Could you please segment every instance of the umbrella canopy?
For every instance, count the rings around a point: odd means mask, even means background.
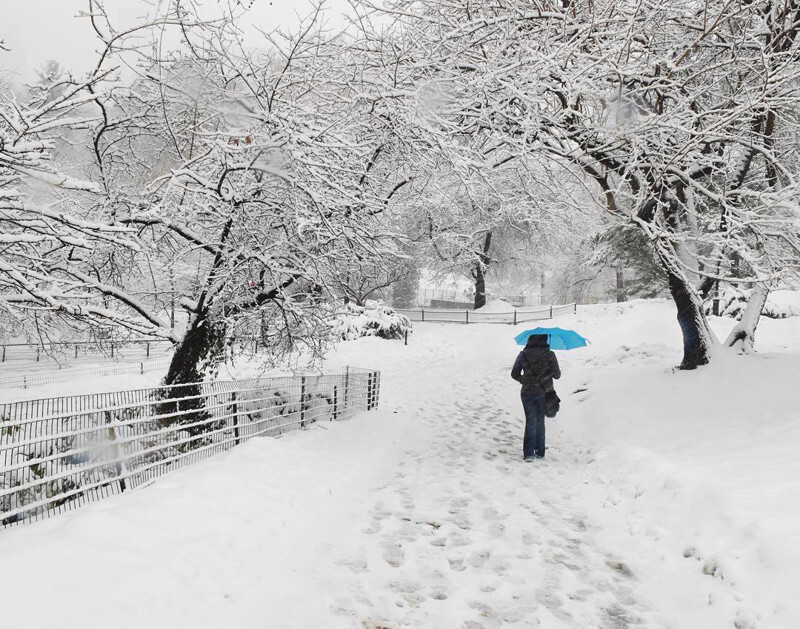
[[[537,328],[524,331],[514,337],[515,340],[518,345],[526,345],[529,337],[532,335],[547,335],[550,348],[554,350],[569,350],[588,345],[588,340],[573,330],[558,328],[559,327],[551,328],[537,327]]]

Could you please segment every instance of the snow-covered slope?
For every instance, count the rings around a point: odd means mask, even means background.
[[[548,459],[530,465],[521,461],[522,416],[516,384],[507,376],[518,349],[511,339],[526,326],[417,324],[408,344],[371,338],[340,344],[328,367],[355,364],[383,369],[381,409],[346,422],[321,425],[277,439],[255,440],[225,455],[165,477],[152,486],[40,524],[0,532],[0,592],[4,625],[35,627],[401,627],[749,627],[800,627],[800,605],[796,599],[800,553],[800,474],[795,449],[800,440],[800,389],[796,385],[800,356],[800,318],[762,321],[754,357],[722,356],[716,365],[689,374],[670,370],[680,359],[680,338],[671,305],[665,301],[585,307],[553,324],[576,329],[593,341],[589,347],[560,354],[562,413],[548,424]],[[722,336],[734,321],[720,318],[712,322]]]

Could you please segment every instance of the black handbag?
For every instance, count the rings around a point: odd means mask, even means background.
[[[539,377],[533,369],[524,353],[523,352],[523,357],[528,367],[540,385],[545,391],[545,416],[548,418],[554,418],[560,410],[560,401],[561,401],[554,388],[547,389],[546,390]]]

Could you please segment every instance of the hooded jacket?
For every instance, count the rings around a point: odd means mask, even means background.
[[[549,346],[547,335],[531,335],[528,339],[526,346],[518,356],[511,371],[511,377],[522,385],[521,396],[538,395],[544,395],[546,391],[553,389],[553,379],[560,378],[561,373],[557,358]]]

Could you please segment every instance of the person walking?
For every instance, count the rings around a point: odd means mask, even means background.
[[[553,379],[560,379],[561,373],[557,358],[550,348],[547,334],[533,334],[528,338],[527,343],[516,359],[511,372],[511,377],[522,385],[521,398],[526,420],[523,444],[523,457],[525,461],[531,461],[537,458],[545,458],[545,406],[546,392],[553,389]]]

